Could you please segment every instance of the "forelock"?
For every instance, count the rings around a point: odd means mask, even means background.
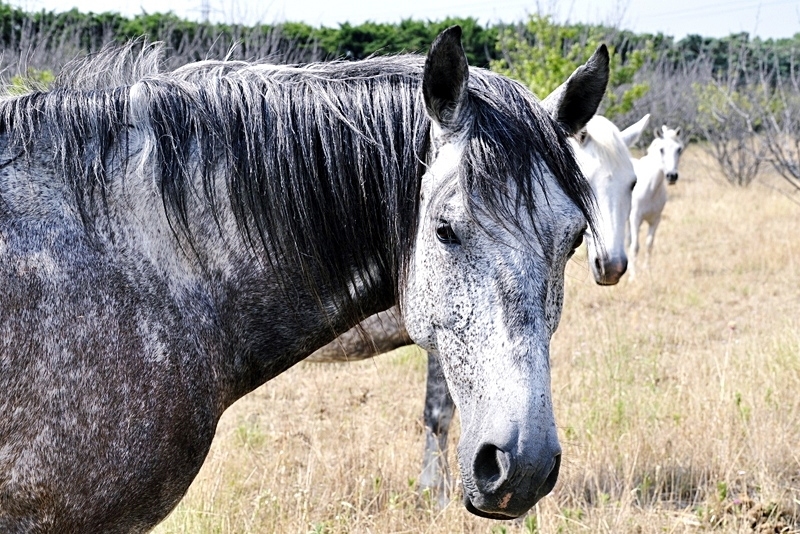
[[[582,174],[568,143],[566,134],[540,105],[529,90],[516,82],[485,70],[472,68],[470,74],[469,97],[471,101],[468,107],[473,115],[465,139],[465,147],[459,174],[470,202],[469,207],[484,210],[498,220],[518,221],[519,213],[527,213],[538,233],[537,216],[544,206],[537,205],[540,198],[536,190],[547,192],[548,175],[552,175],[558,188],[571,200],[590,223],[594,221],[594,204],[590,186]]]

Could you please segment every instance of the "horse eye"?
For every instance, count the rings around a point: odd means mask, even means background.
[[[574,254],[576,250],[580,247],[583,242],[584,238],[585,229],[583,229],[577,236],[573,242],[571,250],[569,254],[570,257]]]
[[[453,230],[449,222],[443,219],[439,219],[437,223],[436,236],[441,243],[449,245],[459,245],[461,242]]]
[[[662,148],[664,147],[660,148],[660,153],[663,155],[665,152],[664,148]]]
[[[630,190],[632,191],[635,187],[637,183],[637,182],[635,179],[631,185]]]
[[[677,153],[680,154],[681,154],[683,149],[684,148],[680,147],[677,149]]]

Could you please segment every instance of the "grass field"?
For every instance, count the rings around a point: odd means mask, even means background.
[[[161,533],[438,533],[607,532],[612,533],[711,532],[800,532],[800,194],[788,194],[778,179],[766,176],[746,189],[729,187],[699,148],[691,146],[681,162],[681,180],[671,190],[649,270],[639,270],[637,281],[609,288],[595,286],[580,251],[568,267],[563,319],[552,343],[553,397],[563,450],[561,474],[555,489],[524,520],[501,523],[470,516],[456,498],[446,509],[439,511],[417,496],[415,482],[421,463],[425,358],[415,349],[406,349],[365,362],[346,364],[300,364],[236,403],[224,414],[207,461],[182,503],[155,531]],[[451,443],[459,437],[456,423]]]

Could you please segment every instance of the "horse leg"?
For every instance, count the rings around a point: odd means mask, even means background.
[[[630,219],[629,240],[628,264],[627,271],[629,281],[633,281],[635,277],[635,263],[639,248],[639,230],[641,223],[641,219],[637,213],[633,212],[632,211]]]
[[[661,218],[660,214],[652,219],[649,225],[648,229],[648,233],[646,239],[646,250],[645,267],[649,269],[650,258],[655,234]]]
[[[437,356],[429,353],[425,406],[424,410],[425,444],[422,473],[420,477],[420,493],[428,493],[440,508],[444,508],[449,502],[449,490],[451,483],[447,459],[447,445],[449,428],[455,411],[454,403],[450,394]],[[323,362],[354,361],[371,357],[402,346],[413,344],[402,322],[399,312],[396,307],[372,316],[310,356],[306,361]]]
[[[420,491],[423,495],[427,492],[431,498],[435,498],[439,507],[444,508],[449,502],[449,491],[451,483],[447,459],[447,445],[449,428],[454,415],[455,406],[444,378],[438,356],[428,353],[428,369],[424,415],[425,433],[425,447],[422,473],[420,479]]]

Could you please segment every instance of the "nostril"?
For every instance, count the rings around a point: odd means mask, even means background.
[[[554,487],[557,481],[559,473],[560,467],[561,454],[560,453],[555,456],[554,460],[554,464],[550,472],[545,481],[539,489],[538,493],[542,496],[546,495],[550,493]]]
[[[481,491],[485,493],[491,493],[506,481],[511,470],[511,455],[491,444],[484,444],[479,450],[475,458],[473,469],[476,484]]]
[[[594,263],[596,270],[601,273],[604,271],[603,266],[603,262],[599,259],[601,258],[595,258]]]

